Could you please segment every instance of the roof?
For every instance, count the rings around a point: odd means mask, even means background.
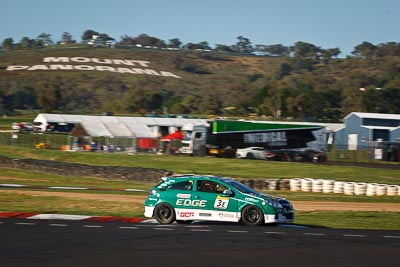
[[[345,120],[349,117],[353,115],[355,115],[360,118],[364,118],[379,119],[389,119],[400,120],[400,114],[393,114],[375,113],[369,113],[357,112],[353,112],[349,114],[344,118]]]
[[[158,138],[158,133],[151,130],[151,126],[181,127],[185,124],[206,123],[206,120],[199,119],[179,118],[160,118],[138,117],[103,116],[83,115],[55,114],[39,113],[33,122],[41,122],[45,121],[48,123],[69,123],[80,124],[90,136],[117,137]]]
[[[377,130],[387,130],[392,131],[396,130],[400,128],[399,126],[395,127],[391,127],[377,126],[362,126],[362,128]]]

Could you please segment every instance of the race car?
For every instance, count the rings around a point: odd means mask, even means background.
[[[145,203],[145,207],[144,216],[150,218],[154,217],[160,224],[170,224],[174,222],[185,224],[189,224],[196,220],[211,221],[242,222],[247,225],[251,226],[255,226],[263,224],[289,223],[294,221],[294,209],[291,203],[287,199],[264,194],[260,193],[249,187],[231,178],[215,176],[191,175],[180,175],[178,176],[172,176],[162,177],[161,182],[151,189]]]

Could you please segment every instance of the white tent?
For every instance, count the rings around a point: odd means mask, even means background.
[[[160,127],[169,127],[169,133],[175,132],[179,128],[186,124],[206,123],[206,120],[200,119],[176,118],[161,118],[139,117],[102,116],[82,115],[52,114],[40,113],[34,120],[35,123],[40,123],[41,130],[44,132],[49,124],[80,124],[90,136],[97,137],[123,137],[146,138],[157,138],[158,136]]]

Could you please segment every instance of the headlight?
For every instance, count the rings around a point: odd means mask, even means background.
[[[283,208],[281,204],[277,201],[271,200],[273,199],[268,199],[267,202],[270,206],[275,207],[273,208],[281,209]]]
[[[153,189],[149,191],[149,196],[153,196],[157,194],[157,191],[154,189]]]

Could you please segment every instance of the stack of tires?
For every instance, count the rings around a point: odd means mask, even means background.
[[[390,196],[400,196],[400,187],[397,185],[388,185],[387,188],[387,195]]]
[[[334,189],[334,185],[335,181],[333,180],[323,180],[322,183],[322,189],[323,193],[333,193]]]
[[[299,178],[292,178],[294,179],[290,179],[290,184],[289,182],[290,190],[291,191],[292,191],[296,192],[301,191],[301,179]]]
[[[323,192],[323,180],[321,179],[313,179],[312,182],[312,192],[320,193]]]
[[[344,182],[342,181],[336,181],[334,182],[333,193],[339,194],[343,194],[344,192]]]
[[[367,185],[368,184],[363,182],[359,182],[354,184],[354,194],[357,195],[366,195]]]
[[[354,193],[355,183],[353,182],[345,182],[343,188],[343,193],[346,195],[354,195]]]
[[[301,191],[304,192],[312,192],[312,180],[314,179],[308,178],[305,178],[301,179]]]
[[[348,182],[323,179],[301,178],[293,178],[288,180],[284,179],[279,182],[279,189],[284,190],[288,189],[288,190],[296,192],[315,192],[330,193],[350,195],[365,196],[400,196],[400,185],[392,185],[372,183],[360,182]],[[268,186],[269,189],[275,186],[275,181]]]

